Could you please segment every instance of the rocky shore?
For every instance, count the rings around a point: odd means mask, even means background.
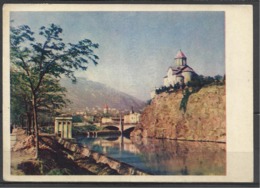
[[[68,140],[65,140],[60,138],[58,141],[63,147],[71,152],[71,156],[69,153],[68,158],[74,159],[72,160],[77,161],[81,160],[80,165],[80,166],[84,168],[88,168],[89,165],[85,163],[84,159],[86,158],[90,159],[94,162],[99,164],[108,165],[111,169],[115,170],[118,174],[123,175],[149,175],[149,174],[143,171],[132,166],[114,159],[104,155],[97,152],[92,151],[88,148],[83,146],[79,146],[79,145]]]
[[[37,160],[34,159],[35,151],[35,140],[33,135],[27,137],[24,130],[20,129],[16,129],[15,132],[17,139],[17,141],[12,148],[11,153],[11,174],[14,175],[147,175],[146,173],[132,167],[128,165],[115,160],[98,153],[92,151],[85,147],[79,147],[77,144],[57,138],[52,135],[44,135],[40,136],[39,148],[40,148],[39,154],[39,159]]]

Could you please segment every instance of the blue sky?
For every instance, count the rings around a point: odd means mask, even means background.
[[[75,42],[87,38],[100,45],[99,49],[96,52],[100,58],[98,66],[90,65],[86,72],[77,72],[76,76],[85,77],[91,80],[100,82],[141,99],[146,100],[150,98],[150,91],[162,85],[164,77],[169,66],[173,65],[175,56],[180,48],[187,57],[188,65],[192,67],[198,74],[213,76],[218,74],[223,75],[225,71],[224,53],[225,49],[224,34],[224,12],[203,12],[11,12],[11,19],[14,21],[13,25],[20,25],[25,24],[30,26],[32,30],[37,31],[42,26],[46,26],[52,23],[59,25],[63,28],[62,36],[65,42]]]

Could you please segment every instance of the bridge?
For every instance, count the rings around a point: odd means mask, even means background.
[[[115,130],[120,131],[122,133],[129,133],[133,131],[137,124],[138,123],[129,123],[124,122],[124,118],[121,116],[119,117],[111,117],[112,121],[105,122],[101,123],[100,127],[104,128],[102,129]]]
[[[138,124],[126,124],[120,123],[122,124],[108,123],[103,123],[105,124],[101,124],[101,127],[104,129],[115,130],[119,130],[121,132],[129,132],[133,131],[133,130],[136,126]]]

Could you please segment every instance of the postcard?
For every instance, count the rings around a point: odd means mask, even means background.
[[[3,156],[4,180],[14,182],[200,182],[253,182],[253,31],[252,5],[133,5],[54,4],[5,4],[3,8],[3,113]]]

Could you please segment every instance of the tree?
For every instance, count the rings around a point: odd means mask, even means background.
[[[76,123],[80,123],[84,121],[83,120],[82,116],[78,115],[72,117],[72,122]]]
[[[25,119],[27,130],[27,134],[30,135],[31,133],[32,117],[32,110],[31,99],[30,88],[26,84],[22,76],[21,72],[13,67],[11,67],[11,71],[10,75],[11,79],[11,118],[12,124],[22,124],[25,122],[20,122],[21,117],[24,121]],[[56,112],[71,101],[65,99],[66,88],[61,87],[57,79],[49,77],[43,79],[42,87],[40,87],[39,94],[37,102],[37,111],[43,116],[51,118]]]
[[[42,120],[38,122],[45,125],[50,123],[50,121],[53,121],[53,116],[59,113],[59,110],[66,106],[70,101],[64,97],[66,97],[66,92],[67,92],[66,88],[62,87],[61,86],[58,79],[53,78],[49,77],[47,77],[43,80],[42,87],[41,86],[40,89],[38,98],[37,103],[37,110],[39,113],[38,118]]]
[[[25,118],[26,120],[27,134],[30,134],[31,126],[31,117],[32,117],[30,101],[31,99],[29,90],[24,81],[22,75],[18,70],[13,67],[11,67],[10,77],[11,101],[11,124],[21,125],[23,126]]]
[[[217,82],[221,82],[223,80],[223,76],[219,75],[215,75],[217,76],[214,76],[214,78]]]
[[[93,63],[97,65],[98,56],[94,54],[94,49],[98,48],[98,44],[94,43],[88,39],[84,39],[74,44],[71,43],[65,44],[60,36],[62,32],[62,28],[52,23],[49,27],[42,26],[40,29],[39,34],[35,39],[35,33],[26,25],[15,27],[11,26],[10,31],[10,49],[11,63],[21,70],[21,75],[29,88],[31,98],[31,102],[33,114],[33,123],[35,128],[36,146],[36,153],[35,158],[38,158],[39,154],[38,127],[38,115],[37,107],[39,104],[39,98],[41,98],[41,90],[45,77],[60,78],[64,75],[70,78],[75,82],[76,78],[74,75],[75,70],[86,70],[89,63]]]

